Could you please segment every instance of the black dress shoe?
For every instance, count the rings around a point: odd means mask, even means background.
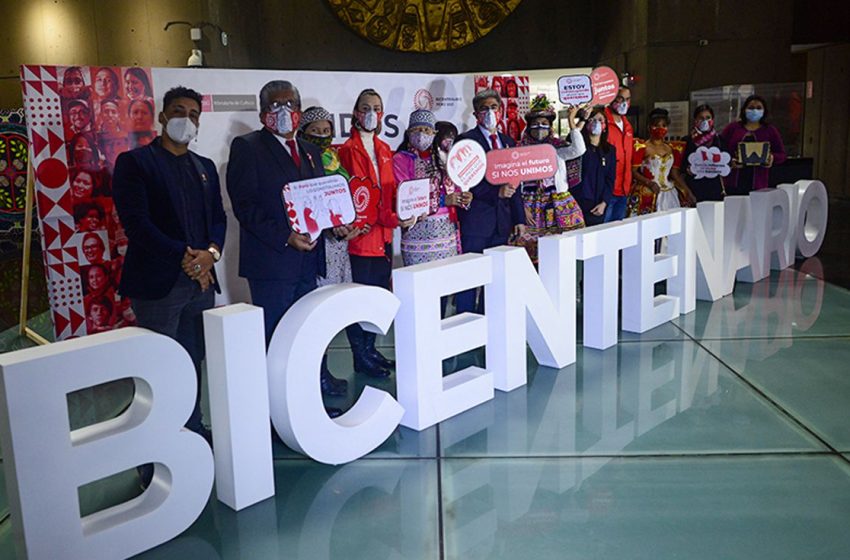
[[[340,416],[344,413],[341,409],[332,407],[325,407],[325,410],[328,416],[333,419]]]
[[[392,373],[387,369],[379,364],[375,359],[367,354],[360,357],[355,356],[354,363],[355,372],[374,378],[386,378]]]
[[[391,360],[382,355],[377,349],[373,348],[369,352],[370,357],[383,368],[394,368],[396,364],[394,360]]]
[[[320,379],[320,385],[322,394],[326,396],[341,396],[346,394],[348,384],[346,380],[338,379],[329,374],[323,374]]]

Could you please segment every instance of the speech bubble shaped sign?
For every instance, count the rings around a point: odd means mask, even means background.
[[[424,178],[405,181],[399,184],[397,192],[397,214],[400,219],[406,220],[415,216],[421,216],[428,213],[430,205],[430,179]]]
[[[525,181],[533,181],[552,177],[556,174],[558,166],[556,150],[552,145],[548,144],[531,145],[505,149],[493,150],[487,153],[487,163],[486,178],[493,185],[509,184],[515,187]]]
[[[619,81],[617,73],[609,67],[605,66],[601,66],[594,69],[590,75],[593,94],[592,104],[598,104],[607,105],[616,98],[619,87]]]
[[[485,175],[487,163],[487,157],[484,148],[476,141],[467,139],[455,142],[448,155],[446,167],[449,177],[462,191],[466,192],[481,182]]]
[[[688,160],[691,172],[696,179],[707,178],[714,178],[718,176],[728,176],[731,170],[729,164],[731,158],[730,154],[722,151],[716,147],[710,147],[701,146],[693,153],[689,155]]]
[[[309,235],[312,241],[317,239],[323,230],[352,223],[355,219],[355,210],[347,181],[340,175],[327,176],[296,181],[285,185],[282,192],[285,206],[293,231]]]
[[[576,105],[589,102],[593,97],[593,91],[590,77],[586,75],[566,75],[559,78],[557,83],[560,103],[567,105]]]

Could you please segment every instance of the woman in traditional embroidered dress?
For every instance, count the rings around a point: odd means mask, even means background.
[[[428,110],[417,110],[411,113],[405,140],[393,157],[394,174],[398,184],[409,180],[426,178],[430,180],[430,201],[428,211],[416,220],[411,227],[402,230],[401,251],[405,266],[440,260],[459,254],[459,233],[455,206],[471,202],[472,193],[460,193],[445,172],[445,160],[457,134],[457,129],[449,123],[442,123],[438,134],[435,116]]]
[[[299,137],[303,140],[315,145],[322,150],[322,161],[326,175],[341,175],[347,182],[350,178],[348,173],[342,166],[336,151],[331,145],[334,137],[333,118],[331,114],[322,107],[314,106],[306,109],[302,114],[299,126]],[[344,237],[337,237],[331,229],[325,230],[325,242],[326,276],[317,278],[318,286],[352,282],[352,276],[348,245],[348,240],[362,233],[359,228],[352,228],[351,233]]]
[[[649,116],[649,127],[650,139],[645,142],[636,139],[633,160],[636,164],[633,178],[640,188],[634,189],[629,201],[629,215],[631,216],[678,208],[684,205],[693,205],[695,198],[679,172],[685,145],[681,143],[672,144],[665,141],[670,120],[668,111],[661,109],[654,109]]]
[[[584,124],[575,122],[579,107],[572,107],[569,112],[569,122],[570,130],[568,143],[554,135],[552,125],[555,119],[555,109],[545,95],[541,94],[534,99],[525,117],[528,126],[521,136],[520,145],[524,146],[548,143],[556,148],[558,156],[558,170],[553,177],[541,180],[523,182],[521,186],[526,218],[526,233],[512,243],[525,247],[533,262],[537,263],[537,239],[542,236],[556,234],[575,229],[583,228],[585,224],[583,214],[581,209],[569,191],[566,162],[575,160],[585,153],[585,143],[580,131]],[[581,177],[577,177],[576,184]]]

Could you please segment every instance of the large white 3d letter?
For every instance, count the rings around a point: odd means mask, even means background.
[[[683,233],[692,230],[692,234],[686,234],[684,241],[691,246],[685,249],[687,258],[688,253],[696,257],[696,298],[705,301],[715,301],[731,293],[734,281],[727,286],[724,273],[727,252],[724,245],[725,231],[725,202],[705,201],[697,204],[696,210],[688,209],[683,216]],[[678,250],[678,240],[671,240],[671,244]],[[686,267],[687,274],[691,267]]]
[[[269,414],[268,380],[264,339],[263,309],[246,304],[235,304],[206,311],[203,316],[207,363],[207,370],[215,456],[216,495],[220,501],[237,511],[275,495]]]
[[[820,249],[825,237],[828,213],[828,199],[826,187],[820,180],[800,180],[796,184],[798,191],[798,202],[795,207],[797,211],[791,215],[796,218],[797,252],[803,257],[807,258],[815,255]]]
[[[395,324],[396,371],[398,398],[405,411],[401,424],[416,430],[422,430],[494,398],[493,374],[474,365],[443,378],[442,360],[488,344],[487,318],[477,314],[465,313],[440,320],[440,297],[491,283],[492,264],[490,256],[467,254],[429,263],[401,268],[393,271],[394,291],[402,302]],[[486,314],[491,313],[489,301]]]
[[[577,250],[577,257],[584,261],[583,295],[583,346],[602,350],[617,344],[618,323],[619,277],[619,251],[637,244],[637,225],[633,219],[594,226],[583,230],[577,230],[563,234],[567,236],[575,235],[578,241]]]
[[[668,236],[668,253],[676,256],[677,264],[677,271],[674,277],[667,280],[667,294],[679,298],[679,312],[684,315],[693,312],[696,306],[696,260],[695,241],[697,228],[700,228],[698,211],[693,208],[684,208],[679,210],[681,217],[681,228],[678,234]]]
[[[575,263],[576,237],[548,236],[539,239],[540,273],[538,274],[524,249],[504,246],[486,250],[485,254],[493,258],[493,282],[486,287],[487,316],[488,324],[487,367],[493,372],[495,388],[504,391],[509,391],[527,383],[526,340],[540,364],[560,370],[575,361],[576,317],[576,268]]]
[[[790,207],[788,194],[783,190],[773,189],[755,191],[750,194],[751,212],[753,223],[753,250],[751,254],[751,260],[758,259],[760,263],[759,267],[767,277],[771,268],[778,270],[786,268],[790,265],[785,245],[790,229]]]
[[[654,213],[636,218],[632,221],[638,226],[638,242],[636,246],[623,249],[623,273],[624,281],[622,287],[623,300],[622,319],[622,329],[631,332],[642,333],[678,317],[681,302],[678,297],[667,295],[654,296],[655,283],[677,276],[678,260],[676,256],[655,253],[655,241],[664,237],[681,233],[682,211],[678,209]]]
[[[750,267],[752,239],[752,221],[749,196],[727,196],[724,201],[724,293],[732,293],[736,278],[746,282],[753,282],[757,281],[758,274],[754,274]]]
[[[402,407],[388,393],[367,385],[357,402],[342,416],[331,420],[324,409],[320,386],[320,368],[323,355],[334,336],[347,326],[359,322],[363,329],[386,334],[399,307],[399,301],[391,292],[377,287],[347,284],[320,287],[300,299],[286,312],[274,331],[267,355],[272,424],[280,436],[289,447],[323,463],[335,465],[352,461],[369,453],[386,440],[396,428],[403,413]]]
[[[197,382],[194,367],[187,353],[172,339],[137,328],[128,328],[0,355],[0,429],[10,493],[10,507],[20,556],[35,559],[95,559],[134,555],[172,539],[191,525],[206,505],[213,484],[213,460],[211,450],[202,437],[182,428],[194,408]],[[69,432],[67,393],[128,377],[135,379],[136,395],[127,410],[113,419]],[[146,463],[155,463],[154,478],[146,491],[135,499],[80,518],[78,487]]]

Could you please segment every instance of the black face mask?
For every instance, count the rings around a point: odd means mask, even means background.
[[[332,143],[333,139],[333,135],[325,136],[318,136],[305,133],[302,133],[301,138],[305,141],[315,145],[323,150],[328,149]]]

